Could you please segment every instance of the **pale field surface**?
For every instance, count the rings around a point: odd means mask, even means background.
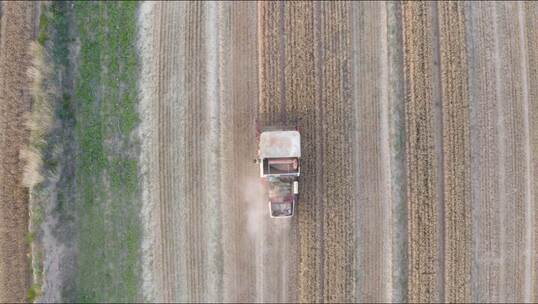
[[[537,238],[535,184],[538,138],[533,130],[538,104],[537,77],[538,7],[533,3],[466,3],[302,2],[294,3],[264,2],[256,3],[145,3],[147,13],[141,15],[141,51],[145,72],[142,81],[145,134],[143,156],[146,165],[147,207],[147,272],[155,279],[146,288],[148,299],[192,301],[441,302],[536,302]],[[302,135],[302,170],[300,199],[295,218],[285,221],[269,220],[256,166],[250,162],[256,157],[256,127],[296,123]]]

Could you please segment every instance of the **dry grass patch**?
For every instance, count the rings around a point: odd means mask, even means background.
[[[58,97],[58,90],[56,85],[54,84],[50,58],[42,46],[36,42],[32,42],[30,49],[32,57],[32,64],[28,71],[28,74],[31,80],[31,94],[33,98],[33,103],[31,112],[27,114],[25,125],[30,132],[28,147],[21,151],[21,158],[25,163],[23,177],[23,184],[31,189],[35,186],[39,184],[44,180],[42,169],[43,165],[42,152],[46,145],[46,137],[50,132],[54,124],[54,102]]]
[[[44,172],[44,163],[43,154],[48,145],[47,138],[55,126],[54,104],[58,97],[58,91],[53,72],[52,60],[42,45],[32,41],[29,52],[32,58],[32,63],[28,70],[28,75],[31,81],[30,91],[33,101],[31,111],[25,115],[25,125],[29,133],[29,141],[27,146],[20,151],[20,158],[24,163],[22,184],[29,189],[29,233],[32,237],[28,239],[31,250],[31,264],[33,276],[33,283],[27,295],[27,300],[32,302],[40,296],[43,279],[43,250],[36,236],[40,230],[40,226],[43,220],[42,196],[48,196],[39,191],[39,187],[46,179],[49,174]]]

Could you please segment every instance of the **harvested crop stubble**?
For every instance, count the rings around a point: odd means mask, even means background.
[[[526,282],[528,295],[528,300],[532,302],[538,302],[538,198],[538,132],[534,131],[538,129],[538,52],[534,51],[538,49],[538,3],[534,2],[526,2],[523,7],[521,14],[524,18],[525,23],[520,25],[524,28],[525,39],[527,52],[528,94],[528,121],[530,150],[532,167],[530,169],[532,174],[530,177],[531,200],[529,206],[528,222],[530,225],[528,233],[529,241],[529,245],[531,248],[530,257],[530,268],[525,268],[529,273],[530,282]]]
[[[498,224],[501,231],[500,256],[502,260],[500,276],[501,281],[500,292],[500,301],[515,302],[529,301],[530,295],[530,276],[526,269],[530,269],[530,256],[525,252],[530,251],[530,241],[527,237],[527,229],[531,229],[526,217],[530,214],[530,190],[530,166],[528,118],[528,84],[526,70],[527,66],[526,59],[525,41],[523,27],[524,20],[520,16],[521,6],[514,2],[497,2],[495,6],[497,45],[498,56],[496,61],[497,75],[499,81],[497,85],[497,98],[499,109],[498,131],[500,136],[500,144],[499,149],[503,150],[499,160],[502,179],[500,187],[501,191],[500,220]]]
[[[391,267],[392,250],[391,227],[392,221],[389,146],[389,79],[387,9],[386,4],[381,2],[357,2],[352,5],[353,63],[350,68],[353,72],[353,80],[352,84],[355,116],[354,123],[356,129],[353,146],[356,192],[355,214],[357,221],[356,240],[357,262],[353,274],[356,278],[356,299],[361,302],[386,302],[391,300],[392,284]]]
[[[533,13],[527,11],[524,4],[504,2],[493,5],[482,3],[470,3],[465,7],[469,52],[468,62],[469,68],[470,115],[470,132],[472,203],[472,237],[471,300],[478,302],[516,302],[531,301],[536,283],[533,264],[533,254],[534,208],[535,157],[534,153],[536,138],[533,131],[536,97],[535,92],[536,60],[532,46],[537,39],[528,18]]]
[[[469,61],[470,119],[473,123],[470,128],[471,146],[471,168],[473,236],[472,249],[473,255],[471,275],[473,279],[472,297],[473,301],[499,301],[500,283],[499,279],[500,233],[498,227],[500,210],[502,203],[500,182],[503,162],[498,161],[502,152],[499,148],[500,139],[502,130],[498,128],[499,106],[497,91],[497,71],[496,64],[497,52],[495,32],[496,26],[491,26],[495,8],[484,3],[473,3],[466,11],[468,18],[466,26],[469,37]]]

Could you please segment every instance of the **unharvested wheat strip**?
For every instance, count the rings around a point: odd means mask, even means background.
[[[469,136],[468,132],[469,124],[469,116],[468,109],[469,101],[464,23],[463,8],[463,3],[452,2],[438,4],[438,9],[441,57],[440,55],[441,82],[443,131],[444,181],[445,250],[444,254],[445,274],[445,301],[454,302],[470,302],[470,219],[469,215],[470,205]]]
[[[263,73],[260,78],[261,86],[263,90],[260,96],[260,123],[269,125],[275,123],[280,114],[281,80],[281,75],[280,71],[283,67],[280,66],[281,63],[279,59],[280,52],[280,44],[282,41],[279,36],[281,27],[280,22],[281,20],[280,15],[282,11],[279,7],[279,3],[275,2],[260,3],[259,16],[261,24],[260,26],[262,35],[260,44],[262,48],[259,50],[260,54],[260,63],[263,67],[262,69]]]
[[[352,163],[349,143],[352,139],[352,135],[345,126],[351,124],[352,118],[350,95],[348,88],[349,83],[343,83],[344,79],[349,79],[346,59],[350,57],[348,53],[347,37],[350,33],[347,20],[346,2],[326,2],[319,5],[318,16],[318,32],[319,36],[318,53],[319,93],[318,97],[320,134],[319,164],[320,172],[318,172],[321,186],[318,193],[320,202],[319,216],[321,221],[320,232],[322,238],[320,242],[321,258],[320,280],[322,297],[323,301],[336,302],[349,301],[353,285],[351,277],[353,258],[351,254],[354,250],[352,243],[353,219],[349,212],[355,197],[351,188],[352,183],[348,178],[351,174]]]
[[[315,301],[319,299],[319,280],[317,276],[319,272],[319,231],[316,227],[320,222],[317,217],[316,190],[316,161],[315,152],[318,148],[314,144],[318,125],[315,121],[315,114],[318,102],[315,98],[316,90],[314,56],[315,52],[313,18],[314,3],[301,2],[286,6],[286,33],[285,46],[286,68],[286,112],[290,119],[298,118],[303,148],[302,152],[303,168],[300,187],[301,197],[297,209],[297,217],[293,219],[291,229],[298,234],[297,251],[296,255],[291,255],[290,264],[295,260],[297,278],[295,296],[298,301]]]
[[[430,3],[404,3],[402,11],[406,97],[406,122],[407,182],[409,249],[409,302],[433,302],[439,300],[439,287],[437,281],[439,270],[437,245],[437,218],[436,161],[433,148],[434,136],[432,119],[433,101],[432,65],[433,61],[431,32],[432,8]]]

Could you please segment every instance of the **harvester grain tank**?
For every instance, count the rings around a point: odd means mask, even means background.
[[[264,131],[259,136],[258,162],[260,166],[260,175],[265,186],[268,199],[269,213],[272,218],[284,218],[293,216],[299,193],[298,191],[300,171],[300,159],[301,155],[300,134],[297,130],[274,130],[272,131]]]

